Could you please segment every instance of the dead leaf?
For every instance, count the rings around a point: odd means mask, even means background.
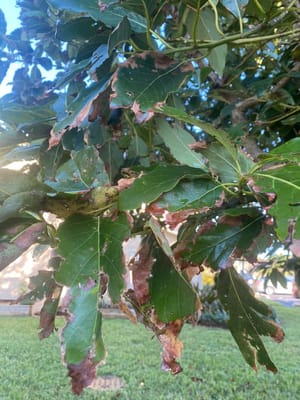
[[[118,180],[118,183],[117,187],[119,192],[128,188],[133,184],[136,178],[134,177],[130,177],[132,178],[122,178]]]
[[[295,257],[300,257],[300,239],[293,239],[293,241],[289,248],[290,248],[291,251]]]
[[[130,264],[130,268],[132,272],[132,276],[133,280],[134,290],[136,298],[139,304],[142,305],[149,301],[149,287],[148,280],[151,274],[151,270],[154,260],[151,251],[150,239],[151,238],[147,237],[142,240],[139,250],[133,260]]]
[[[96,376],[96,370],[97,364],[93,363],[93,358],[89,353],[80,364],[67,364],[68,372],[68,376],[71,377],[72,388],[72,392],[77,395],[80,395],[84,389],[92,383]]]
[[[39,337],[41,340],[47,338],[54,332],[55,326],[55,319],[60,298],[62,291],[62,286],[54,282],[53,286],[49,292],[48,291],[47,297],[41,310],[40,315],[39,329],[40,329],[39,333]]]
[[[196,150],[206,149],[208,147],[206,142],[204,141],[198,141],[188,145],[188,146],[191,150],[198,151]]]

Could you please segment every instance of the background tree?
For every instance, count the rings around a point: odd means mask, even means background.
[[[178,362],[182,346],[178,336],[184,323],[199,307],[199,301],[189,281],[203,264],[217,271],[218,296],[229,315],[228,325],[246,361],[255,369],[258,362],[273,372],[276,368],[266,351],[260,336],[269,335],[279,342],[285,334],[272,319],[269,307],[255,298],[251,290],[233,268],[234,259],[241,256],[253,262],[259,253],[281,241],[287,245],[300,236],[299,205],[300,197],[299,140],[299,9],[297,1],[170,1],[130,0],[123,1],[67,0],[63,4],[58,0],[19,0],[22,27],[7,35],[4,14],[0,12],[1,79],[5,76],[10,64],[22,61],[22,67],[16,70],[10,94],[0,100],[1,168],[0,172],[1,270],[33,243],[47,243],[56,250],[48,269],[32,279],[31,292],[22,298],[23,302],[45,298],[40,321],[40,338],[46,337],[52,332],[62,287],[69,286],[69,318],[62,334],[64,355],[75,393],[80,393],[93,379],[98,364],[105,354],[101,333],[102,320],[98,305],[104,292],[126,312],[131,314],[128,303],[133,307],[137,319],[152,330],[162,345],[163,368],[175,374],[182,370]],[[142,237],[141,245],[131,265],[134,290],[125,288],[122,242],[138,234]],[[166,227],[179,227],[177,241],[171,248],[164,233]],[[6,165],[15,160],[30,161],[19,172],[8,169]],[[44,212],[49,212],[63,220],[57,230]],[[45,70],[56,71],[56,78],[50,81],[43,78]]]

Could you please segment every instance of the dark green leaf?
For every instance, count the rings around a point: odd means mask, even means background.
[[[131,34],[131,26],[126,16],[122,20],[116,27],[112,32],[109,38],[108,47],[108,51],[110,55],[116,47],[125,42],[130,38]]]
[[[207,207],[212,207],[220,197],[222,191],[222,187],[216,184],[212,181],[207,179],[198,179],[190,182],[181,182],[172,190],[164,194],[158,199],[157,204],[161,207],[167,209],[172,212],[181,210],[198,208]]]
[[[121,214],[115,221],[108,218],[101,219],[100,224],[100,242],[102,250],[100,257],[100,262],[101,268],[109,277],[108,290],[113,303],[117,303],[120,299],[120,294],[124,287],[124,276],[125,270],[123,264],[123,253],[122,242],[129,238],[130,230],[129,224],[125,214]]]
[[[188,167],[178,166],[157,166],[155,169],[136,180],[130,188],[121,192],[119,198],[119,206],[120,210],[127,210],[139,208],[143,202],[145,203],[149,203],[157,199],[160,195],[173,189],[180,180],[190,177],[196,177],[200,178],[205,173],[200,170]]]
[[[209,165],[212,171],[221,178],[222,183],[238,182],[241,177],[249,172],[252,167],[253,167],[254,163],[241,152],[236,152],[235,158],[230,154],[225,147],[218,143],[212,143],[208,148],[202,151],[203,155],[208,159]]]
[[[170,125],[166,120],[160,119],[158,125],[158,133],[162,138],[167,147],[169,147],[170,151],[174,158],[182,164],[187,165],[194,168],[200,168],[203,170],[207,170],[206,161],[203,156],[199,153],[197,153],[190,148],[190,145],[194,144],[196,141],[191,134],[182,128],[178,124]]]
[[[247,250],[261,230],[262,226],[262,219],[259,214],[256,218],[252,218],[244,217],[245,218],[236,217],[236,221],[234,224],[234,218],[230,223],[232,224],[221,223],[198,236],[194,242],[190,242],[183,253],[184,257],[198,264],[204,263],[206,264],[215,270],[222,269],[227,266],[229,258],[233,253],[235,249]]]
[[[63,8],[76,13],[82,13],[87,15],[93,18],[94,20],[103,22],[106,26],[114,27],[118,25],[126,15],[131,25],[132,29],[136,32],[146,32],[147,24],[144,18],[140,15],[126,9],[118,5],[113,5],[105,8],[101,11],[98,0],[90,0],[88,2],[81,0],[65,0],[63,6],[60,0],[48,0],[48,2],[56,8],[59,9]]]
[[[100,24],[96,25],[94,20],[92,18],[82,17],[71,19],[71,20],[65,23],[59,23],[57,26],[57,38],[61,40],[66,42],[70,42],[74,40],[89,40],[92,36],[96,35]]]
[[[240,19],[244,13],[244,10],[247,5],[249,0],[221,0],[222,5],[232,13],[235,17]]]
[[[42,201],[44,197],[44,192],[31,192],[22,192],[16,193],[7,198],[0,207],[0,223],[11,218],[16,218],[20,212],[27,210],[34,211],[41,208]]]
[[[89,190],[94,187],[103,186],[109,183],[109,179],[103,162],[99,157],[97,150],[93,147],[86,147],[81,150],[71,152],[72,159],[68,161],[58,168],[55,178],[52,180],[47,179],[44,183],[51,188],[58,192],[74,194]]]
[[[259,171],[254,175],[255,182],[259,187],[261,192],[268,193],[276,193],[277,197],[275,202],[269,212],[275,218],[276,226],[276,231],[280,240],[284,240],[288,234],[289,220],[293,218],[299,219],[299,208],[296,204],[300,202],[300,167],[297,165],[287,165],[280,168],[272,169],[265,171]],[[300,238],[300,226],[296,225],[295,237]]]
[[[266,17],[266,15],[271,8],[273,4],[273,0],[249,0],[246,10],[246,12],[250,15],[252,15],[262,19]]]
[[[196,301],[197,295],[187,280],[176,268],[170,259],[164,252],[160,251],[152,268],[152,274],[149,283],[151,298],[158,317],[162,322],[168,322],[183,318],[192,315],[196,309]]]
[[[66,130],[74,128],[80,126],[85,119],[88,115],[92,103],[96,97],[106,89],[108,84],[109,76],[107,76],[97,83],[91,84],[88,88],[82,89],[74,100],[69,106],[69,110],[70,114],[61,121],[57,122],[54,127],[51,133],[52,137],[50,140],[51,145],[55,145],[59,142],[62,135]]]
[[[138,121],[142,122],[147,120],[153,116],[153,110],[159,104],[164,103],[169,94],[176,91],[181,85],[191,72],[185,72],[182,63],[173,62],[174,60],[154,54],[146,53],[130,59],[119,67],[114,76],[113,85],[114,93],[111,100],[111,108],[126,108],[131,107],[135,113]]]
[[[271,320],[272,312],[267,305],[256,299],[252,291],[236,271],[231,267],[220,272],[217,282],[217,288],[219,297],[225,309],[229,314],[228,326],[233,336],[239,347],[242,354],[249,365],[256,370],[257,366],[257,362],[273,372],[277,371],[276,367],[269,357],[260,336],[270,336],[279,342],[283,340],[284,334],[281,328]]]
[[[113,221],[107,218],[103,219],[77,215],[69,218],[61,225],[58,231],[58,236],[60,240],[58,248],[58,252],[64,259],[59,270],[55,276],[58,282],[71,287],[77,283],[85,282],[88,278],[97,279],[99,272],[103,270],[109,277],[109,293],[113,302],[119,301],[120,294],[124,284],[123,274],[124,274],[122,242],[129,236],[129,226],[125,215],[120,215],[118,219]]]

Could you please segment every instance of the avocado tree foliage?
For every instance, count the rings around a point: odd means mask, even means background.
[[[97,366],[106,354],[101,334],[102,320],[100,309],[102,295],[107,291],[113,303],[152,330],[162,345],[162,367],[174,374],[182,371],[178,361],[182,348],[179,335],[183,325],[201,306],[189,280],[205,265],[216,271],[218,296],[229,316],[228,326],[247,363],[255,370],[258,363],[276,373],[276,369],[264,346],[261,336],[270,336],[280,343],[284,336],[282,329],[272,319],[269,307],[254,297],[252,292],[233,267],[234,258],[242,257],[253,262],[260,253],[280,242],[287,244],[300,237],[300,139],[298,135],[300,126],[299,85],[300,78],[299,5],[297,0],[276,1],[254,0],[192,0],[170,1],[134,0],[19,0],[21,27],[8,34],[4,14],[0,9],[0,79],[4,79],[10,66],[17,62],[11,92],[0,99],[0,117],[1,167],[0,172],[1,270],[34,243],[48,244],[55,250],[47,268],[31,279],[31,291],[22,298],[23,303],[45,298],[40,320],[40,337],[45,338],[54,331],[56,313],[63,286],[68,286],[68,318],[61,337],[63,353],[74,392],[78,394],[94,379]],[[129,266],[124,263],[123,243],[137,234],[141,239],[141,244]],[[166,228],[179,228],[176,242],[170,245],[166,238]],[[11,170],[8,165],[14,161],[25,161],[23,169]],[[133,288],[125,285],[128,268],[132,273]],[[49,212],[60,219],[59,227],[49,221]]]

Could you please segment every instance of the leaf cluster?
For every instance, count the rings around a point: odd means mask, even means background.
[[[32,293],[24,299],[44,297],[46,301],[41,318],[41,336],[45,337],[53,331],[62,286],[69,287],[67,323],[62,336],[62,345],[74,392],[79,393],[93,380],[97,366],[105,355],[102,333],[101,302],[105,292],[132,319],[137,319],[152,330],[162,345],[162,367],[175,374],[182,370],[178,362],[182,347],[179,337],[183,324],[202,307],[190,282],[204,265],[219,273],[218,295],[229,316],[229,327],[246,361],[255,369],[258,362],[273,371],[277,370],[264,348],[261,336],[272,336],[279,342],[284,336],[280,327],[270,322],[268,307],[255,300],[254,295],[233,269],[235,258],[244,258],[253,262],[259,254],[289,237],[290,242],[300,237],[299,202],[300,195],[299,166],[300,158],[299,121],[299,15],[296,2],[236,1],[124,1],[42,0],[19,0],[21,27],[8,34],[4,15],[0,9],[0,81],[4,78],[10,64],[22,62],[22,67],[15,70],[11,92],[0,99],[0,194],[1,248],[0,269],[4,268],[34,243],[41,242],[53,247],[59,260],[46,276],[40,273],[32,282]],[[125,263],[123,245],[128,239],[138,237],[141,244],[131,262]],[[171,246],[167,239],[168,232],[175,229],[179,233]],[[15,161],[22,162],[20,170],[10,169]],[[53,74],[51,80],[43,78],[45,69]],[[48,214],[60,219],[59,227]]]

